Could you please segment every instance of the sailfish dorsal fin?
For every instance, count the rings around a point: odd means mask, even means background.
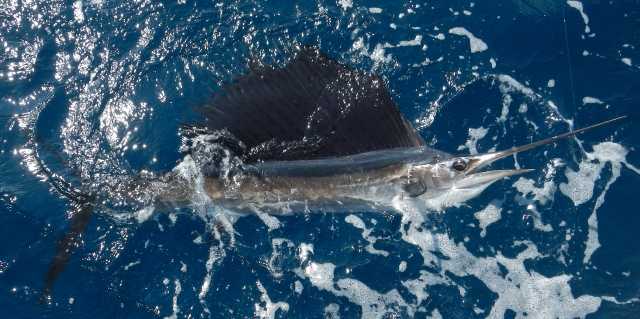
[[[291,61],[281,68],[265,67],[251,72],[225,85],[200,109],[204,116],[204,125],[209,131],[226,130],[245,145],[246,152],[242,156],[245,162],[311,159],[349,155],[388,148],[422,146],[425,142],[399,111],[392,99],[382,79],[377,76],[354,70],[324,55],[314,48],[307,47],[302,49]]]

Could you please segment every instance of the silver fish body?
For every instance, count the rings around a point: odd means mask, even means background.
[[[300,212],[349,212],[397,210],[405,201],[429,210],[441,210],[449,206],[458,205],[478,195],[490,185],[503,178],[529,172],[531,169],[515,169],[480,171],[493,162],[517,153],[545,145],[624,118],[623,116],[535,142],[501,151],[476,155],[454,156],[425,146],[372,151],[353,155],[310,160],[270,161],[242,165],[239,171],[230,175],[223,174],[217,177],[186,175],[173,172],[153,183],[159,203],[175,205],[192,202],[194,197],[204,195],[212,204],[238,214],[263,213],[279,215]]]

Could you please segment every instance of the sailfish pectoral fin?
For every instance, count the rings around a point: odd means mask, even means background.
[[[81,237],[86,229],[92,215],[94,208],[93,201],[86,201],[76,204],[69,224],[69,228],[63,238],[61,238],[56,247],[56,253],[51,263],[45,276],[44,287],[41,303],[47,301],[50,297],[54,283],[66,266],[69,261],[70,257],[73,252],[81,243]]]

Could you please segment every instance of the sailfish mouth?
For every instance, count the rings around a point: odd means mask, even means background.
[[[559,141],[607,124],[621,120],[628,116],[624,115],[586,127],[561,134],[531,143],[500,151],[476,155],[467,156],[463,157],[467,160],[467,166],[464,178],[456,183],[456,186],[460,188],[469,188],[481,185],[488,185],[500,179],[533,171],[533,169],[515,169],[501,170],[479,171],[496,161],[515,154]]]

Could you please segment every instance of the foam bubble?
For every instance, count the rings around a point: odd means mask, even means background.
[[[169,316],[163,317],[166,319],[177,319],[177,317],[180,311],[180,307],[178,305],[178,298],[181,293],[182,289],[180,281],[177,278],[174,282],[175,287],[174,290],[174,294],[172,298],[172,309],[173,313]]]
[[[410,40],[404,40],[399,42],[398,45],[395,46],[399,47],[412,46],[417,46],[421,45],[422,41],[422,36],[420,35],[416,35],[414,39]]]
[[[446,283],[447,282],[437,275],[431,273],[421,269],[419,278],[403,281],[402,284],[412,295],[416,297],[416,305],[419,305],[429,297],[427,290],[429,286],[432,286]]]
[[[619,144],[611,142],[603,142],[593,146],[593,151],[585,153],[586,157],[579,164],[579,169],[577,172],[569,168],[564,172],[568,182],[560,185],[561,192],[572,200],[575,206],[581,205],[589,201],[593,196],[593,192],[596,180],[600,178],[601,172],[608,162],[611,166],[611,176],[606,183],[604,188],[596,200],[591,214],[588,220],[588,230],[587,239],[583,262],[588,263],[593,253],[601,246],[598,237],[598,222],[596,212],[599,207],[604,203],[604,199],[609,188],[617,179],[621,173],[622,163],[626,167],[640,175],[640,170],[627,162],[626,157],[628,150]]]
[[[137,265],[141,263],[140,260],[139,260],[132,262],[128,264],[123,267],[124,270],[127,271],[132,267]]]
[[[205,306],[205,311],[208,312],[208,308],[206,307],[206,303],[205,298],[209,291],[212,277],[213,269],[214,265],[219,265],[223,259],[226,255],[225,251],[220,243],[220,246],[216,246],[212,245],[209,250],[209,255],[205,264],[206,273],[201,286],[198,296],[200,303]]]
[[[402,272],[406,271],[407,265],[406,261],[401,261],[399,265],[398,266],[398,271],[400,272]]]
[[[334,275],[335,265],[328,263],[319,264],[321,263],[310,262],[304,269],[303,276],[309,279],[312,284],[319,289],[328,291],[337,296],[345,297],[351,302],[362,307],[362,318],[382,318],[391,314],[397,314],[406,313],[410,316],[414,315],[415,310],[406,303],[396,289],[391,290],[383,294],[371,289],[363,283],[355,279],[349,278],[344,278],[334,282]]]
[[[320,263],[310,262],[304,269],[304,273],[310,281],[312,285],[318,288],[323,290],[327,290],[331,291],[333,288],[333,280],[335,265],[328,263]]]
[[[525,95],[530,98],[535,99],[541,97],[531,89],[515,79],[511,76],[506,74],[501,74],[496,77],[500,82],[500,87],[499,85],[500,90],[503,94],[508,93],[515,92],[519,92]]]
[[[274,278],[281,278],[283,275],[283,268],[285,261],[285,256],[289,255],[291,251],[295,251],[295,247],[294,243],[287,239],[283,238],[273,238],[271,242],[272,242],[272,254],[267,263],[268,269]]]
[[[339,313],[340,306],[339,305],[334,303],[331,303],[325,307],[324,310],[324,318],[331,319],[338,319],[340,318]]]
[[[461,150],[468,149],[470,154],[475,155],[473,154],[478,154],[477,146],[477,142],[481,139],[485,137],[488,132],[488,128],[480,127],[478,128],[468,128],[468,134],[469,138],[467,140],[464,145],[460,145],[457,150]]]
[[[481,229],[481,237],[485,237],[486,233],[486,229],[489,225],[494,223],[500,220],[501,216],[502,207],[501,206],[502,202],[494,200],[483,209],[475,213],[474,216],[479,222],[479,226]]]
[[[256,209],[256,214],[261,221],[266,225],[270,232],[271,231],[277,229],[281,226],[279,219],[276,217],[263,212],[257,211]]]
[[[455,27],[448,30],[450,34],[462,36],[466,36],[469,40],[470,48],[471,53],[475,53],[482,52],[488,49],[487,45],[484,41],[479,38],[475,36],[468,30],[462,27]]]
[[[557,188],[555,183],[551,179],[544,182],[543,187],[539,188],[535,186],[535,181],[521,177],[512,185],[523,195],[516,198],[520,205],[526,206],[528,211],[531,212],[534,218],[534,228],[542,231],[549,232],[553,230],[552,226],[548,224],[544,224],[542,221],[542,217],[535,204],[545,205],[548,201],[553,199],[555,192]],[[527,196],[529,196],[533,194],[533,199],[528,199]]]
[[[301,294],[304,288],[303,284],[298,280],[297,279],[294,283],[294,290],[297,294]]]
[[[313,254],[314,248],[313,244],[302,243],[299,247],[299,254],[298,256],[301,262],[306,262],[309,258],[310,254]]]
[[[492,69],[495,69],[497,65],[496,60],[494,58],[490,58],[489,62],[490,62]]]
[[[358,37],[355,41],[352,46],[352,50],[360,53],[360,55],[367,56],[374,62],[374,69],[378,68],[380,65],[388,63],[392,60],[391,54],[385,54],[385,45],[378,43],[370,53],[368,45],[365,45],[363,37]]]
[[[353,4],[352,0],[338,0],[338,4],[341,6],[343,10],[347,10],[347,9],[352,7],[353,5]]]
[[[287,313],[289,309],[289,304],[285,302],[272,302],[266,290],[260,281],[256,281],[256,285],[261,294],[260,299],[261,303],[254,303],[254,318],[268,318],[272,319],[276,317],[276,313],[279,309]]]
[[[74,18],[76,22],[80,23],[84,22],[85,16],[84,17],[83,6],[83,2],[80,0],[73,2],[73,10]]]
[[[364,221],[355,215],[348,215],[345,219],[346,222],[361,230],[362,230],[362,237],[369,242],[366,248],[367,252],[384,256],[388,256],[389,252],[382,250],[377,249],[372,246],[376,241],[376,237],[370,235],[372,231],[372,229],[367,228],[364,223]]]
[[[597,98],[592,97],[588,96],[584,96],[582,100],[583,105],[590,104],[605,104],[603,101]]]
[[[592,197],[595,181],[599,176],[602,166],[588,161],[584,161],[579,164],[578,172],[569,168],[564,172],[568,182],[560,184],[560,191],[572,200],[575,206],[581,205],[588,201]]]
[[[556,190],[556,186],[554,182],[550,180],[549,181],[545,181],[542,187],[536,187],[533,180],[522,177],[520,177],[513,185],[518,191],[525,196],[529,195],[533,195],[533,200],[540,203],[542,205],[546,205],[547,202],[553,199]]]
[[[583,4],[579,1],[572,0],[568,0],[567,3],[569,6],[579,11],[580,14],[583,20],[585,27],[584,32],[586,33],[590,33],[589,21],[589,17],[588,16],[584,11]]]
[[[146,221],[152,216],[155,209],[156,208],[152,205],[143,208],[134,213],[135,219],[136,219],[138,223],[142,223]]]

